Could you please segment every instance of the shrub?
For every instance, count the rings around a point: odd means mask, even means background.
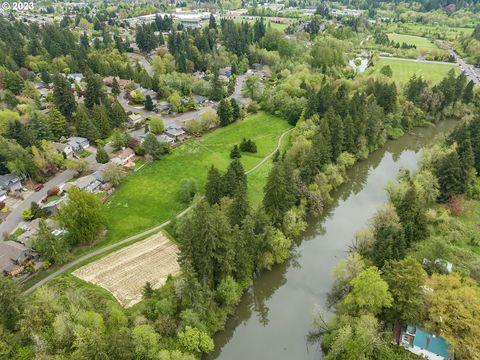
[[[47,191],[47,196],[55,196],[59,194],[60,193],[60,189],[59,186],[55,186],[51,188]]]
[[[254,141],[250,139],[248,139],[248,140],[244,138],[241,143],[240,146],[240,150],[244,152],[256,153],[257,151],[257,147]]]
[[[198,190],[198,184],[196,179],[190,178],[188,179],[182,179],[180,182],[180,186],[179,197],[181,202],[186,203],[190,203],[194,197]]]
[[[230,158],[233,159],[237,159],[241,157],[241,153],[239,148],[238,145],[234,145],[234,146],[230,153]]]
[[[26,208],[22,210],[22,219],[26,221],[29,221],[33,219],[33,216],[31,211],[30,208]]]
[[[220,302],[221,303],[227,306],[231,306],[235,304],[240,300],[241,292],[240,287],[231,276],[227,276],[226,278],[221,281],[217,289],[217,295]]]
[[[247,109],[248,113],[255,113],[259,111],[259,106],[257,102],[253,101],[247,106]]]

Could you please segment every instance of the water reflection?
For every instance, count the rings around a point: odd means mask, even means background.
[[[319,218],[310,219],[308,228],[305,234],[295,245],[294,256],[285,263],[259,275],[243,297],[235,313],[227,322],[226,329],[215,336],[216,350],[205,359],[263,359],[317,359],[322,356],[318,345],[308,345],[306,338],[311,326],[310,315],[315,304],[324,305],[332,283],[331,272],[338,260],[345,257],[355,232],[364,226],[377,208],[387,200],[383,187],[390,180],[394,180],[400,168],[405,166],[415,170],[421,147],[430,144],[454,126],[454,122],[444,122],[433,128],[416,129],[414,133],[406,136],[399,140],[388,142],[384,148],[372,154],[369,159],[358,163],[349,171],[347,181],[332,195],[333,201]]]

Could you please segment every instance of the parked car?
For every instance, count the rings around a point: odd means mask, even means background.
[[[44,188],[44,184],[37,184],[34,189],[36,192],[37,192]]]

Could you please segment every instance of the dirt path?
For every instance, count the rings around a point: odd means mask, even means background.
[[[167,220],[159,225],[113,244],[103,247],[85,255],[71,262],[64,265],[59,269],[41,280],[29,288],[23,293],[28,294],[64,272],[91,258],[109,251],[130,242],[152,234],[164,228],[170,224],[170,220]],[[247,175],[253,172],[261,166],[279,150],[286,134],[293,130],[293,128],[282,133],[277,142],[276,148],[256,165],[244,173]],[[190,211],[196,204],[193,204],[185,209],[176,216],[178,217],[182,217]]]

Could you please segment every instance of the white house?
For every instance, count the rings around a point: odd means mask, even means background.
[[[135,126],[137,124],[141,123],[143,119],[141,115],[137,114],[132,114],[128,116],[128,123],[133,126]]]
[[[76,151],[88,148],[90,145],[89,140],[85,138],[81,137],[69,137],[71,138],[67,139],[67,144],[70,145],[74,152],[75,151]]]

